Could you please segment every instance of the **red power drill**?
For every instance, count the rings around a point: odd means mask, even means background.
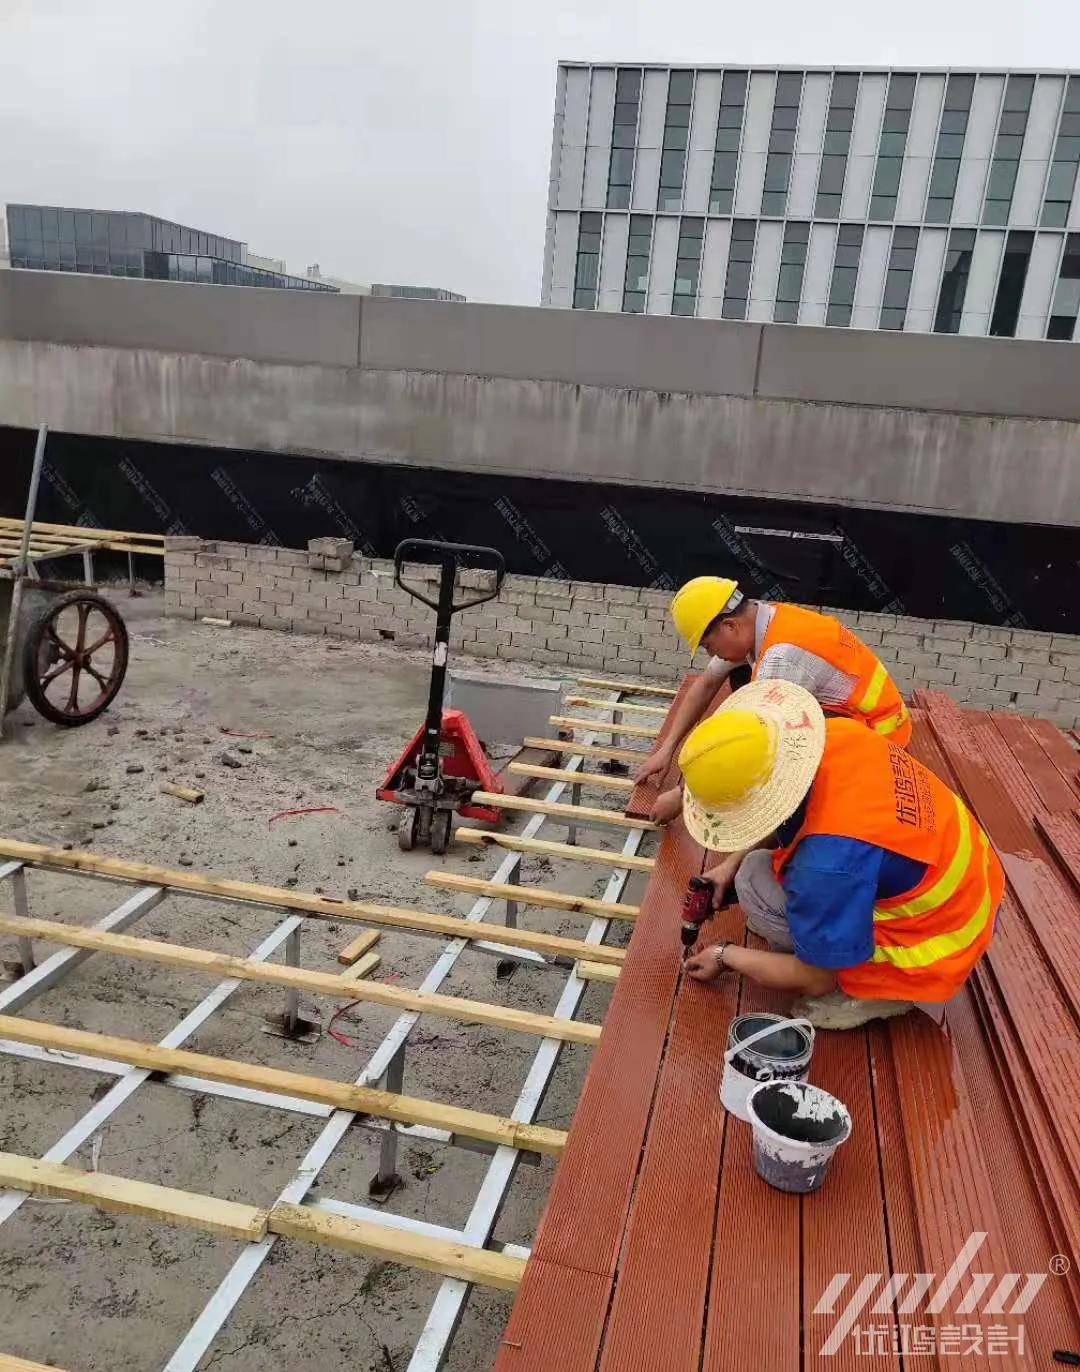
[[[713,888],[712,883],[703,877],[695,876],[690,878],[683,905],[681,928],[680,932],[684,959],[689,956],[690,950],[698,938],[701,926],[709,917],[712,912]]]

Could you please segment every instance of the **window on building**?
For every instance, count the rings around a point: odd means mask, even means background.
[[[682,218],[680,227],[671,314],[681,316],[694,316],[698,290],[704,228],[704,218]]]
[[[729,319],[746,319],[746,314],[756,233],[756,220],[733,220],[722,310],[722,317]]]
[[[1080,159],[1080,77],[1072,76],[1068,81],[1052,160],[1049,171],[1040,223],[1045,227],[1063,227],[1067,221],[1076,181],[1078,163]]]
[[[580,216],[573,302],[574,309],[595,309],[596,305],[603,216],[595,212],[582,212]]]
[[[617,73],[612,143],[606,204],[610,208],[629,209],[633,175],[642,75],[640,68],[620,68]]]
[[[887,271],[879,326],[884,330],[903,330],[910,292],[919,232],[917,228],[898,226],[894,229]]]
[[[943,270],[942,280],[934,324],[934,332],[955,334],[959,332],[976,235],[974,230],[958,229],[950,232]]]
[[[622,306],[623,312],[645,313],[651,244],[652,220],[650,216],[632,215],[629,222],[629,234]]]
[[[687,69],[670,72],[659,183],[658,206],[660,210],[678,210],[681,206],[683,186],[685,175],[690,119],[695,74]]]
[[[951,217],[954,197],[967,127],[975,78],[971,75],[951,75],[948,79],[931,174],[925,218],[928,223],[948,223]]]
[[[846,327],[850,325],[864,229],[861,225],[841,224],[839,228],[826,315],[826,325]]]
[[[781,215],[785,214],[803,79],[802,73],[783,72],[778,74],[775,95],[761,206],[762,215]]]
[[[915,74],[898,73],[890,75],[871,196],[870,220],[892,220],[895,216],[897,198],[911,115],[916,82]]]
[[[986,224],[1005,226],[1008,221],[1034,85],[1034,76],[1009,76],[1007,83],[987,185],[982,220]]]
[[[1067,238],[1047,329],[1046,338],[1053,340],[1072,340],[1077,318],[1080,313],[1080,234],[1072,233]]]
[[[773,318],[776,323],[797,323],[807,253],[810,224],[803,222],[790,222],[785,225]]]
[[[854,117],[859,78],[857,74],[839,73],[834,76],[828,109],[822,159],[820,164],[815,213],[818,218],[835,218],[839,216]]]
[[[714,214],[731,214],[737,177],[738,158],[747,88],[748,73],[744,71],[727,71],[723,76],[711,185],[709,211]]]
[[[996,297],[989,330],[992,336],[1014,337],[1019,316],[1021,301],[1035,234],[1028,231],[1011,231],[1007,237]]]

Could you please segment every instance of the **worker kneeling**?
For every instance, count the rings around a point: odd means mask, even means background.
[[[684,778],[683,818],[689,832],[706,848],[730,855],[707,875],[718,905],[732,883],[750,931],[768,941],[771,952],[724,942],[692,955],[685,967],[696,980],[711,981],[728,969],[770,988],[798,994],[793,1011],[821,1028],[841,1029],[905,1012],[917,1002],[944,1002],[961,986],[989,942],[1004,883],[1002,867],[986,836],[963,802],[928,769],[881,735],[845,717],[825,718],[817,700],[801,686],[777,680],[752,683],[739,690],[688,735],[678,759]]]

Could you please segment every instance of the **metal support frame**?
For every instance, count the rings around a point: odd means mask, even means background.
[[[286,990],[285,1008],[281,1013],[268,1015],[263,1026],[263,1032],[271,1035],[305,1043],[314,1044],[321,1036],[321,1028],[318,1022],[301,1017],[299,1010],[300,996],[299,987],[291,987]],[[300,933],[303,923],[302,916],[298,915],[299,922],[286,939],[284,960],[287,966],[297,968],[301,967],[300,948]]]
[[[279,1203],[308,1203],[315,1208],[454,1241],[466,1246],[499,1248],[518,1257],[528,1257],[528,1248],[493,1243],[492,1232],[518,1165],[539,1156],[516,1148],[461,1138],[439,1129],[402,1125],[268,1092],[171,1073],[162,1079],[167,1085],[324,1118],[324,1128],[278,1197]],[[487,1170],[465,1226],[461,1230],[397,1215],[380,1208],[310,1194],[318,1185],[319,1174],[351,1127],[357,1125],[381,1134],[379,1170],[370,1187],[373,1195],[388,1195],[398,1183],[396,1170],[400,1136],[471,1148],[489,1155]],[[86,1143],[152,1073],[120,1063],[0,1040],[0,1053],[113,1074],[117,1079],[104,1096],[47,1151],[44,1161],[64,1162]],[[245,1246],[167,1363],[163,1372],[194,1372],[278,1237],[272,1234]],[[444,1279],[409,1364],[409,1372],[435,1372],[444,1359],[471,1288],[468,1282]],[[406,1049],[420,1012],[400,1014],[356,1079],[357,1086],[377,1084],[394,1093],[404,1089]],[[0,1012],[12,1013],[56,983],[93,953],[87,949],[63,948],[0,993]],[[447,942],[418,989],[437,992],[468,947],[544,967],[567,966],[567,960],[499,946],[495,928],[490,942],[457,938]],[[564,1041],[550,1038],[540,1041],[511,1118],[524,1123],[535,1121],[563,1048]],[[242,983],[228,978],[212,991],[159,1042],[162,1047],[178,1047],[191,1037]],[[252,961],[266,961],[283,945],[286,964],[299,966],[301,915],[292,912],[249,956]],[[129,926],[171,893],[150,885],[138,890],[94,927],[115,930]],[[554,1014],[556,1018],[573,1019],[588,987],[571,966]],[[520,875],[521,853],[508,853],[492,877],[497,884],[509,884]],[[281,1019],[286,1030],[301,1028],[298,993],[290,987]],[[603,899],[618,901],[631,874],[627,868],[613,868]],[[0,1191],[0,1225],[20,1208],[26,1193]],[[487,918],[497,898],[485,896],[476,899],[465,918],[474,923]],[[597,916],[585,936],[587,943],[601,943],[611,924]],[[0,865],[0,880],[11,876],[17,892],[25,878],[21,863]],[[549,819],[539,813],[528,821],[522,835],[533,838]],[[621,853],[634,854],[641,843],[642,829],[627,834]],[[515,928],[519,916],[518,901],[505,901],[505,924]],[[568,785],[560,781],[550,787],[544,799],[556,802]],[[581,770],[582,756],[567,759],[567,770]],[[580,785],[570,787],[574,804],[579,803]]]
[[[93,551],[89,548],[85,548],[82,552],[83,567],[84,573],[84,580],[87,585],[94,586],[94,572]]]

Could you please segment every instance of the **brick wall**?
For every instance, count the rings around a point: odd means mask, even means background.
[[[184,538],[167,539],[165,566],[167,608],[171,614],[193,619],[203,616],[226,617],[239,624],[413,647],[428,646],[435,614],[394,586],[392,562],[348,556],[338,562],[318,552]],[[671,680],[688,667],[688,657],[670,622],[667,591],[508,575],[499,598],[453,619],[451,647],[472,655],[601,673]],[[962,703],[1044,716],[1068,728],[1080,722],[1080,636],[834,610],[875,651],[906,696],[918,685],[941,689]],[[463,579],[467,589],[487,584],[484,573],[466,572]],[[435,582],[434,568],[413,567],[409,576]]]

